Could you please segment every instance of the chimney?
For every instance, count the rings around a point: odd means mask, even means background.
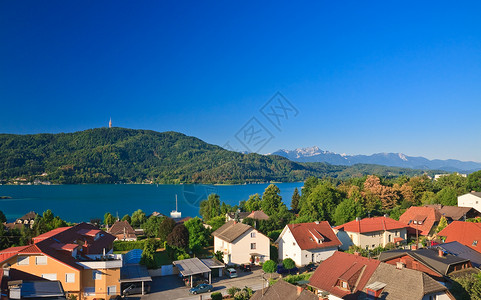
[[[353,253],[355,256],[360,256],[360,252],[356,251]]]
[[[303,289],[301,286],[296,286],[297,290],[297,295],[298,297],[301,293]]]
[[[398,262],[396,262],[396,269],[402,270],[401,269],[405,268],[406,264],[400,261]]]
[[[316,221],[313,223],[318,224],[319,224],[319,221]]]
[[[356,221],[358,222],[362,219],[360,217],[356,217]]]
[[[2,269],[3,267],[2,273],[3,271],[3,277],[7,278],[8,280],[9,276],[10,268],[10,264],[6,263],[4,265],[3,263]]]
[[[88,255],[89,253],[89,243],[88,245],[87,241],[85,241],[82,248],[83,249],[83,253],[84,255]]]
[[[390,216],[388,214],[384,214],[384,217],[387,218]]]
[[[438,256],[440,257],[444,257],[444,253],[442,249],[438,248]]]

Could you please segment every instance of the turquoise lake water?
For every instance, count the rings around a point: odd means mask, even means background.
[[[257,193],[262,194],[269,184],[224,185],[114,185],[86,185],[16,186],[6,185],[0,186],[0,196],[9,196],[13,199],[0,199],[0,208],[5,214],[8,220],[12,221],[30,211],[41,213],[48,209],[65,220],[72,222],[88,221],[93,218],[103,219],[103,215],[107,212],[111,212],[115,217],[116,213],[121,217],[126,214],[130,214],[137,209],[141,209],[148,215],[155,211],[168,215],[175,209],[175,196],[178,196],[178,208],[182,213],[182,217],[191,216],[198,216],[200,201],[207,198],[207,194],[216,193],[220,196],[220,200],[233,206],[243,200],[247,200],[250,195]],[[302,188],[303,182],[297,183],[282,183],[276,184],[280,189],[284,203],[289,207],[294,188]]]

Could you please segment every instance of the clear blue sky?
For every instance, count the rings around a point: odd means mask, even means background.
[[[111,116],[115,126],[181,132],[223,146],[228,140],[234,148],[243,149],[234,136],[251,117],[256,117],[274,137],[260,152],[265,153],[282,148],[290,149],[315,145],[338,153],[367,154],[378,152],[402,152],[408,155],[481,161],[481,2],[473,1],[460,4],[445,1],[419,2],[317,1],[313,2],[245,1],[41,1],[0,1],[0,133],[72,132],[106,125]],[[279,90],[299,112],[283,122],[281,130],[276,129],[260,112],[261,107]]]

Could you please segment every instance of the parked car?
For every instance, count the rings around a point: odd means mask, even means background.
[[[142,292],[142,283],[138,282],[140,283],[134,283],[125,288],[122,293],[124,296],[127,295],[141,294]],[[146,283],[144,283],[144,291],[145,293],[149,293],[150,291],[150,284]]]
[[[239,277],[238,276],[237,271],[233,268],[230,268],[226,269],[226,275],[231,278]]]
[[[291,269],[285,269],[282,264],[277,266],[277,273],[280,274],[295,274],[299,271],[297,267],[295,267]]]
[[[306,266],[306,271],[309,272],[315,271],[317,267],[315,264],[311,263]]]
[[[240,269],[244,272],[250,272],[251,270],[251,265],[249,264],[242,264],[241,266],[240,264]]]
[[[189,292],[190,294],[194,294],[195,295],[201,293],[210,292],[213,290],[213,286],[209,284],[201,284],[197,286],[190,289]]]

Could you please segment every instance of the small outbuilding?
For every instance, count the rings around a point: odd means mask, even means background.
[[[198,258],[192,258],[188,259],[174,261],[173,264],[178,270],[181,275],[186,278],[189,278],[190,286],[193,287],[193,277],[197,275],[201,275],[205,277],[208,276],[209,284],[211,283],[211,269]]]

